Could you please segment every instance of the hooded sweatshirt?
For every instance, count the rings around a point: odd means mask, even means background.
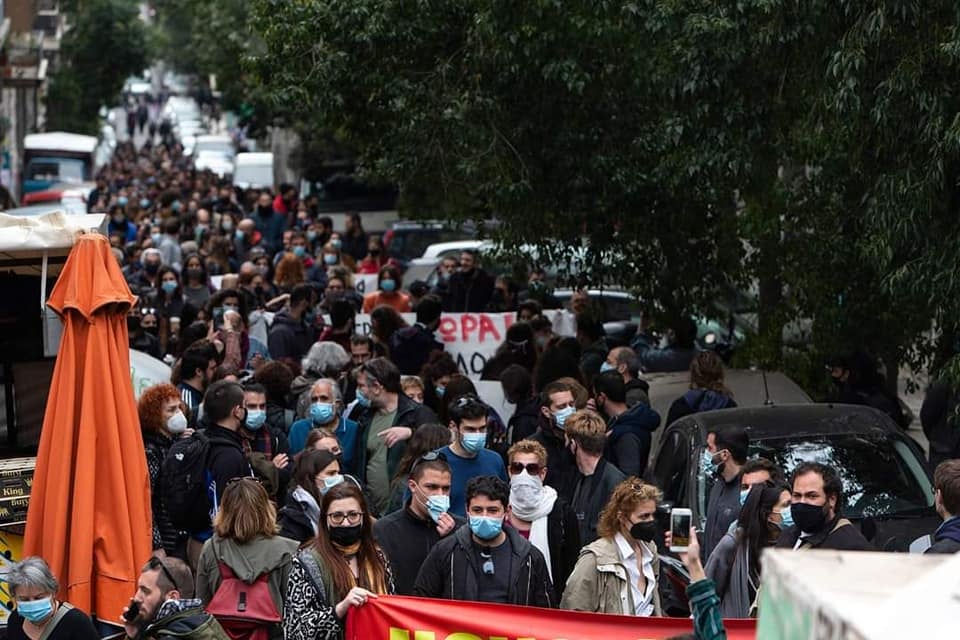
[[[211,600],[221,582],[219,562],[225,563],[237,577],[250,585],[262,574],[269,573],[268,583],[271,595],[279,611],[283,610],[285,591],[293,557],[297,554],[298,542],[279,536],[270,538],[258,537],[244,544],[238,544],[235,540],[215,535],[204,544],[198,563],[196,582],[196,595],[206,606]]]
[[[652,434],[660,425],[660,415],[646,404],[637,404],[612,420],[608,428],[608,435],[605,453],[606,458],[626,475],[641,477],[645,470],[650,456]]]
[[[934,534],[934,543],[925,553],[955,553],[960,551],[960,516],[955,516],[943,522]]]

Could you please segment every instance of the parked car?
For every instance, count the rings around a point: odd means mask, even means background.
[[[241,189],[256,188],[265,188],[272,189],[274,185],[274,154],[267,152],[237,153],[233,178],[233,184]]]
[[[459,244],[460,240],[475,244],[479,242],[471,239],[475,234],[475,230],[468,227],[460,228],[455,228],[440,222],[396,221],[383,236],[384,245],[390,257],[397,261],[403,269],[415,258],[419,257],[428,258],[443,258],[436,255],[427,255],[428,250],[440,243]]]

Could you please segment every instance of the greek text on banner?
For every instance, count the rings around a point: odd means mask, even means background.
[[[382,596],[356,608],[351,608],[347,618],[346,640],[597,640],[660,640],[692,631],[692,620],[684,618],[648,618],[589,613],[494,604],[391,596]],[[725,622],[728,640],[753,640],[756,636],[755,620],[730,620]]]

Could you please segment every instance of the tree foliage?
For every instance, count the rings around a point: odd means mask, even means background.
[[[48,127],[81,133],[96,133],[99,107],[116,103],[126,78],[132,74],[141,72],[147,65],[148,55],[144,25],[138,17],[138,3],[133,0],[89,0],[67,12],[70,29],[65,33],[61,46],[61,67],[51,76],[47,99]]]
[[[652,0],[587,2],[472,0],[450,3],[392,0],[252,0],[254,20],[265,47],[256,62],[257,75],[274,106],[355,149],[369,172],[400,183],[407,213],[456,219],[496,217],[499,235],[510,246],[536,245],[538,255],[552,260],[573,256],[593,277],[630,286],[655,310],[708,309],[728,286],[752,293],[760,322],[744,359],[772,366],[784,364],[783,330],[799,323],[812,329],[809,352],[799,358],[812,380],[822,373],[821,354],[860,346],[882,356],[893,372],[902,360],[919,367],[931,357],[931,326],[956,334],[960,226],[957,222],[960,134],[957,87],[960,17],[955,3],[840,0]]]

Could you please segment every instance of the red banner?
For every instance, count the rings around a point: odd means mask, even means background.
[[[473,602],[455,601],[393,596],[382,596],[356,608],[351,608],[347,619],[346,640],[598,640],[660,640],[693,631],[691,620],[682,618],[650,618],[610,615]],[[753,620],[729,620],[725,622],[728,640],[753,640],[756,636],[756,626]]]

